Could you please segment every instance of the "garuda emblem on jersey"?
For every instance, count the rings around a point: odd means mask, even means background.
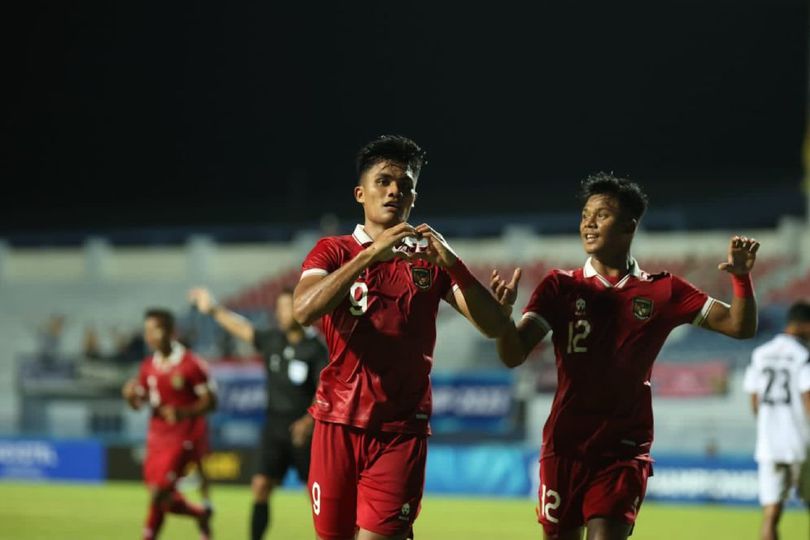
[[[182,389],[184,382],[183,376],[178,373],[172,375],[171,379],[171,383],[172,387],[176,390],[178,390]]]
[[[639,320],[646,320],[650,318],[653,310],[653,302],[651,299],[643,297],[634,297],[632,307],[635,318]]]
[[[417,266],[412,266],[411,269],[413,282],[420,290],[426,290],[430,288],[432,284],[432,273],[430,268]]]

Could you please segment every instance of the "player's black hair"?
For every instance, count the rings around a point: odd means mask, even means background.
[[[584,205],[590,197],[596,195],[611,195],[618,199],[621,210],[633,219],[640,220],[646,210],[648,202],[648,197],[637,183],[624,178],[617,177],[610,173],[600,172],[587,176],[581,183],[580,199]]]
[[[356,169],[359,181],[365,171],[381,161],[392,161],[409,167],[413,170],[415,177],[418,177],[422,167],[427,163],[425,151],[411,139],[400,135],[383,135],[369,142],[358,151],[356,158]]]
[[[148,308],[144,314],[144,320],[150,318],[154,318],[158,321],[160,326],[168,333],[172,333],[174,331],[175,321],[174,316],[171,311],[163,308]]]
[[[790,306],[787,316],[788,322],[806,323],[810,323],[810,303],[803,301],[798,301]]]

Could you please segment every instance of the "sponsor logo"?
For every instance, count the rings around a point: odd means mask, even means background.
[[[586,307],[586,302],[585,300],[581,298],[577,298],[575,302],[575,315],[577,316],[581,316],[585,315]]]
[[[398,519],[404,521],[405,521],[409,520],[409,518],[411,510],[410,504],[406,502],[406,503],[402,505]]]

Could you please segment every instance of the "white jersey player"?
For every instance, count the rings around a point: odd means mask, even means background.
[[[801,467],[807,461],[810,444],[810,352],[807,347],[810,337],[810,303],[799,302],[793,305],[788,312],[788,322],[784,332],[754,350],[744,378],[744,388],[751,396],[752,407],[757,417],[757,441],[755,454],[759,473],[759,498],[765,514],[761,536],[763,540],[777,538],[776,529],[783,505],[789,496],[792,487],[796,487],[800,496],[810,505],[810,466]]]

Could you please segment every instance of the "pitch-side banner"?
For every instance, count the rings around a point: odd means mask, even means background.
[[[508,433],[514,428],[512,416],[514,403],[513,378],[512,372],[505,370],[494,371],[455,373],[450,374],[434,373],[431,377],[433,392],[433,411],[430,424],[435,433],[481,432],[486,433]]]
[[[105,478],[106,470],[106,455],[102,444],[95,440],[64,440],[0,438],[0,479],[37,480],[59,480],[99,482]]]

